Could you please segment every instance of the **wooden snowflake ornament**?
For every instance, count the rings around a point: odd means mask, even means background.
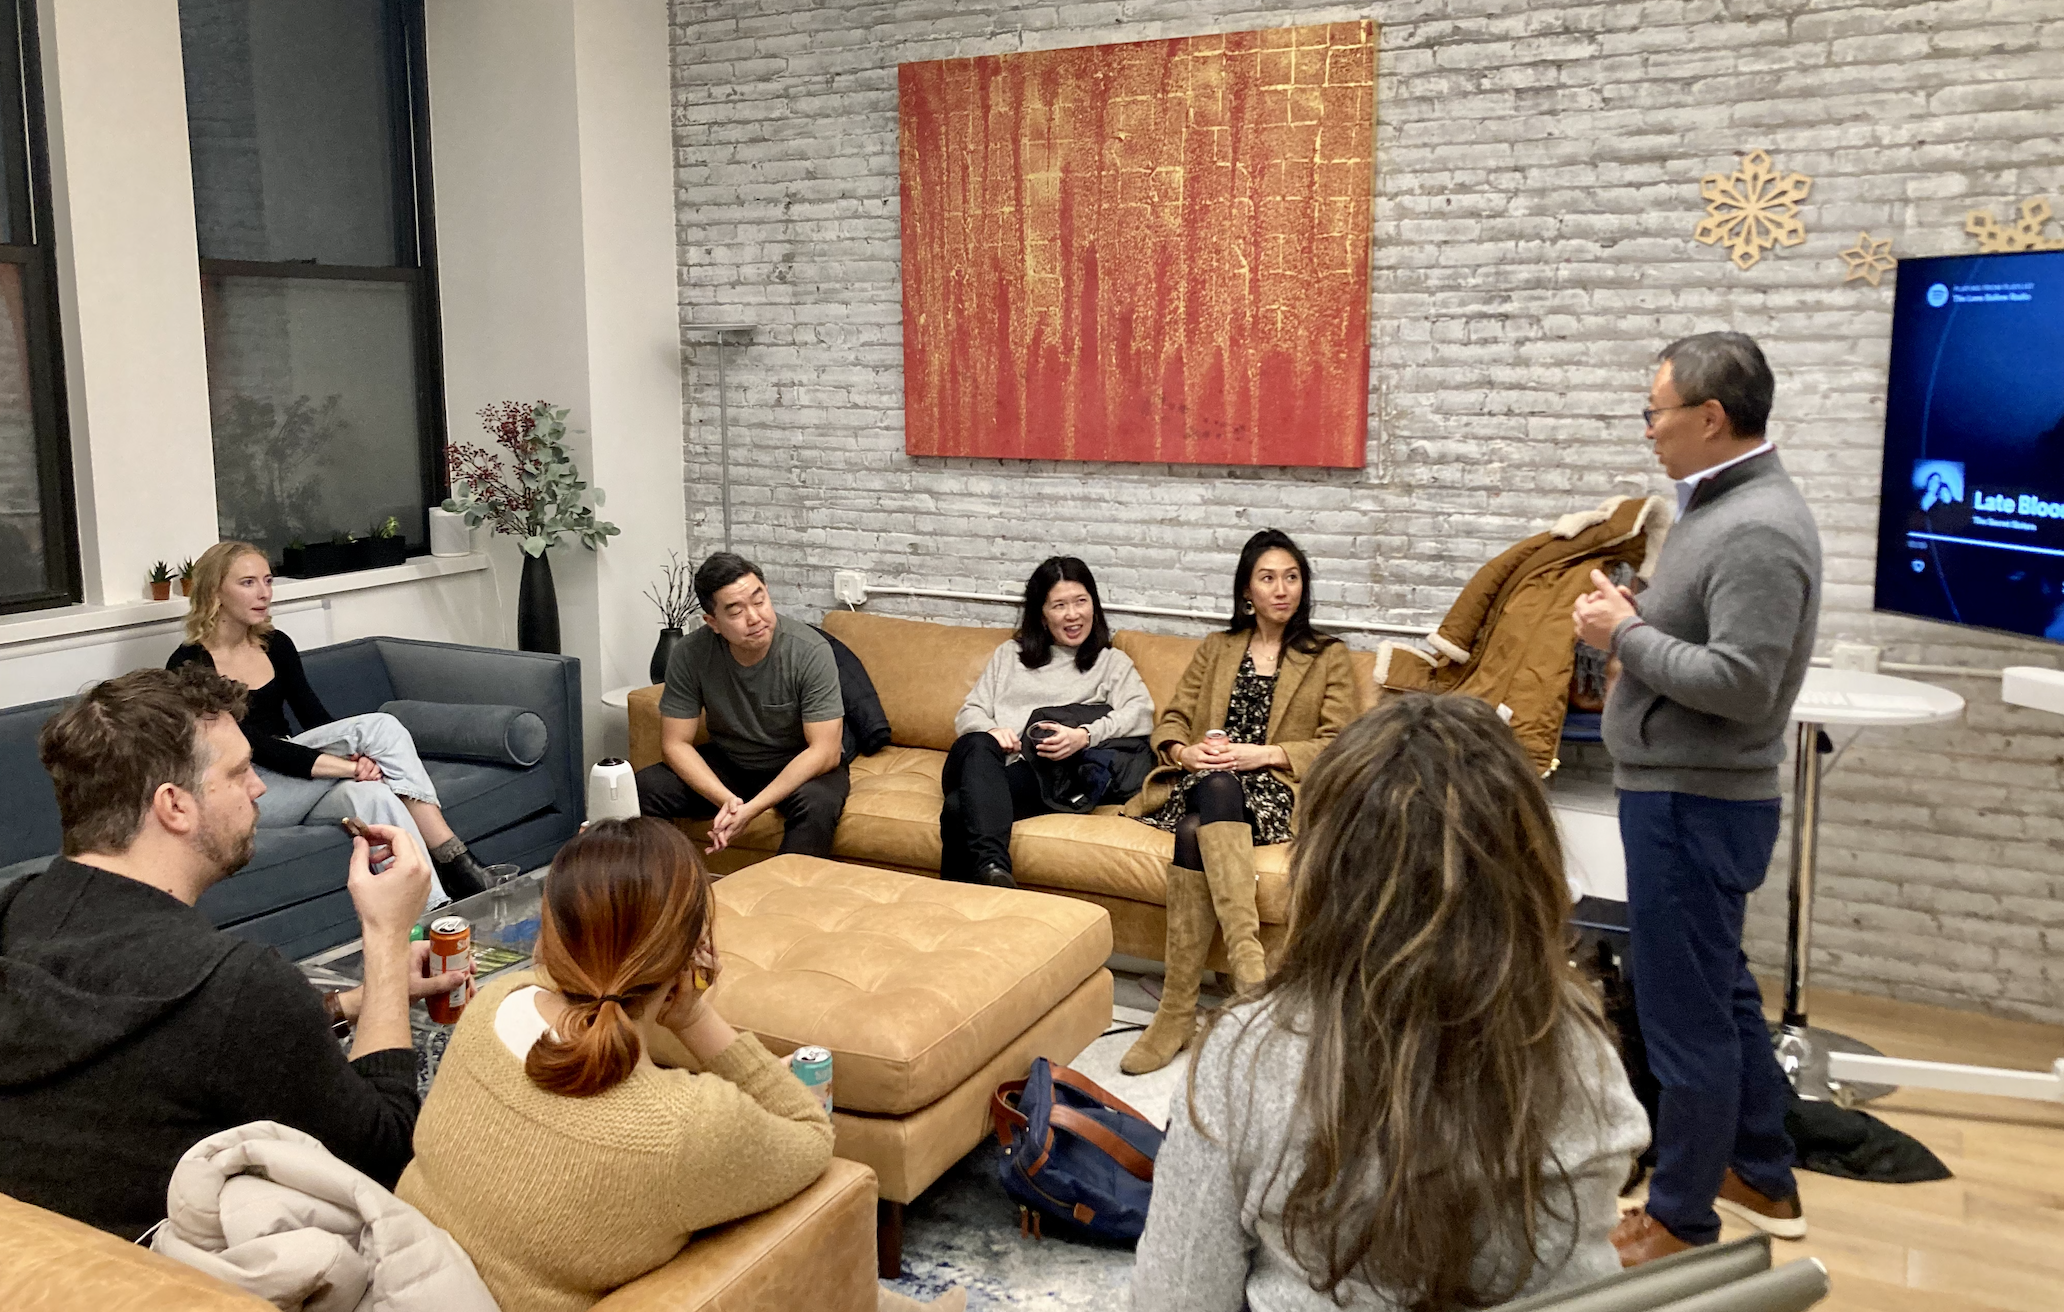
[[[1868,232],[1859,232],[1856,245],[1838,253],[1847,266],[1843,282],[1860,279],[1867,280],[1872,287],[1879,287],[1883,273],[1896,269],[1896,261],[1890,255],[1892,239],[1875,240]]]
[[[2043,232],[2053,213],[2049,200],[2038,197],[2023,201],[2019,206],[2019,220],[2002,223],[1989,211],[1972,210],[1967,213],[1964,231],[1978,239],[1980,253],[2064,250],[2064,236],[2050,236]]]
[[[1798,204],[1808,196],[1813,180],[1797,171],[1779,176],[1767,151],[1754,150],[1745,157],[1741,169],[1732,174],[1708,174],[1701,179],[1701,195],[1707,202],[1707,214],[1694,231],[1695,240],[1705,244],[1724,244],[1739,269],[1750,269],[1772,246],[1796,246],[1807,239],[1803,223],[1797,216]]]

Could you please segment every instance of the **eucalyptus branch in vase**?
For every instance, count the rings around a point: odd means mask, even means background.
[[[518,537],[523,552],[536,558],[569,534],[591,549],[598,548],[621,530],[595,513],[605,500],[604,491],[584,483],[566,443],[565,410],[542,400],[534,403],[499,402],[477,412],[494,440],[492,447],[458,441],[448,445],[447,470],[452,492],[441,508],[463,516],[468,527],[490,522],[494,533]]]

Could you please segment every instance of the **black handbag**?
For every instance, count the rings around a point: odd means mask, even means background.
[[[1020,736],[1024,759],[1032,764],[1044,804],[1056,813],[1087,814],[1103,803],[1124,801],[1140,789],[1151,767],[1147,739],[1138,737],[1111,739],[1055,762],[1038,755],[1037,744],[1049,735],[1048,723],[1078,729],[1110,715],[1113,708],[1105,702],[1037,708],[1030,716]]]

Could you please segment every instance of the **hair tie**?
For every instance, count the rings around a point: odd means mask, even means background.
[[[600,1002],[613,1002],[626,1009],[630,1006],[628,996],[618,994],[606,994],[599,999]]]

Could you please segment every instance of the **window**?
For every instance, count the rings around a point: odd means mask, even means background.
[[[0,25],[6,35],[0,55],[0,213],[0,614],[68,604],[80,601],[78,551],[56,324],[56,306],[47,245],[51,221],[33,5],[29,0],[0,0]]]
[[[179,0],[201,273],[220,533],[257,542],[279,558],[287,546],[366,534],[392,516],[413,552],[427,542],[426,508],[445,496],[443,426],[424,91],[421,0]]]

